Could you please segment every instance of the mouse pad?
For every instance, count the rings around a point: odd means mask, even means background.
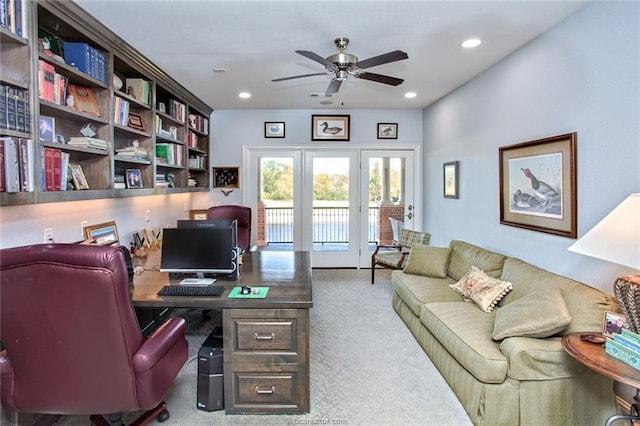
[[[241,287],[234,287],[229,294],[227,298],[265,298],[270,287],[251,287],[253,293],[249,294],[241,294]]]

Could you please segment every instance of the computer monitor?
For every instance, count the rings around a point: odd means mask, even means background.
[[[234,220],[224,226],[219,222],[214,226],[184,224],[178,228],[167,228],[163,230],[161,260],[160,270],[164,272],[179,273],[193,273],[202,278],[207,274],[225,275],[234,274],[237,269],[237,259],[238,251],[236,245],[237,224]]]

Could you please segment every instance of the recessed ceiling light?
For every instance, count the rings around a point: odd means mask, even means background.
[[[251,94],[248,92],[240,92],[238,96],[243,99],[246,99],[251,97]]]
[[[471,48],[479,46],[482,42],[480,39],[476,38],[471,38],[466,40],[461,43],[461,46],[465,48]]]
[[[328,100],[327,100],[320,101],[320,104],[325,105],[329,105],[333,104],[333,101]]]
[[[408,92],[404,94],[405,98],[414,98],[418,95],[414,92]]]
[[[214,67],[213,70],[215,73],[225,73],[226,71],[226,69],[222,67]]]

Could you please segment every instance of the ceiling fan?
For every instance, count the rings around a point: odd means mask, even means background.
[[[363,71],[365,69],[384,64],[401,60],[408,59],[408,55],[404,51],[396,50],[363,60],[359,61],[356,55],[345,52],[349,42],[349,39],[345,37],[338,37],[333,41],[340,52],[324,58],[313,52],[304,50],[296,50],[297,53],[319,63],[325,67],[326,72],[321,72],[274,79],[271,82],[276,82],[312,76],[335,74],[326,91],[325,96],[330,96],[337,93],[343,81],[345,81],[349,75],[359,78],[389,85],[396,86],[400,85],[404,80],[399,78]]]

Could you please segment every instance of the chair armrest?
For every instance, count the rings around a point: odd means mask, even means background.
[[[0,352],[0,395],[2,395],[2,406],[9,411],[18,411],[13,398],[14,392],[14,381],[13,368],[10,360],[5,349],[5,351]]]
[[[151,369],[179,340],[184,338],[186,323],[183,318],[173,317],[160,326],[142,345],[133,357],[133,366],[136,373],[142,373]]]
[[[393,248],[399,250],[397,251],[401,251],[403,247],[398,245],[388,245],[380,244],[382,245],[377,245],[375,250],[372,255],[375,256],[375,254],[377,254],[380,248]]]

